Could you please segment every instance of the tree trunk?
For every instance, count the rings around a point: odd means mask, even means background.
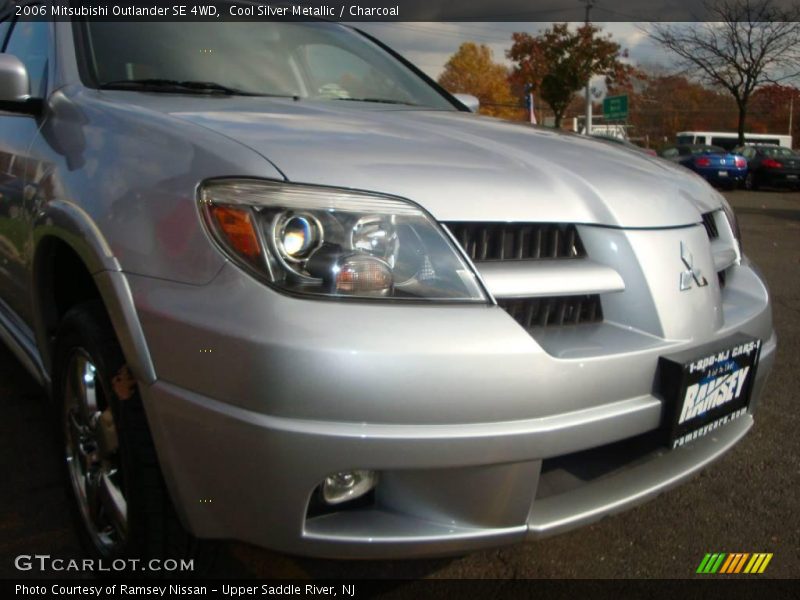
[[[738,145],[744,145],[745,141],[745,125],[747,109],[747,103],[742,101],[737,103],[739,112],[738,119]]]
[[[554,128],[556,129],[560,129],[563,115],[563,112],[559,112],[554,110]]]

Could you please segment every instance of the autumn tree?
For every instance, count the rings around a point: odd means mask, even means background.
[[[800,5],[777,6],[774,0],[713,0],[706,5],[709,12],[708,23],[684,25],[655,24],[649,32],[655,41],[678,57],[681,66],[690,72],[697,73],[703,82],[725,90],[734,98],[738,111],[738,125],[739,143],[743,143],[749,102],[757,88],[766,84],[789,80],[800,75]]]
[[[631,127],[632,137],[645,138],[657,146],[674,141],[676,132],[687,130],[727,130],[733,128],[736,122],[736,107],[730,96],[691,80],[686,77],[652,65],[641,65],[631,76],[627,85],[615,85],[608,88],[607,93],[611,95],[627,94],[629,98],[630,114],[627,122]]]
[[[748,113],[749,130],[755,133],[789,133],[796,142],[800,137],[800,90],[796,87],[777,84],[770,84],[759,88],[753,93],[751,100],[751,107]]]
[[[631,68],[620,60],[628,55],[612,38],[611,34],[599,36],[601,29],[593,24],[584,25],[574,30],[570,30],[568,23],[560,23],[536,36],[525,33],[512,33],[512,47],[505,55],[515,63],[511,76],[512,82],[518,86],[529,84],[551,108],[555,116],[555,126],[559,127],[566,110],[575,95],[592,76],[604,76],[607,85],[626,80]]]
[[[508,71],[506,67],[493,61],[492,51],[487,45],[465,42],[459,48],[448,60],[438,80],[439,84],[452,93],[462,93],[474,95],[480,100],[481,106],[480,112],[485,115],[509,118],[517,116],[521,109],[515,107],[518,103],[512,96],[508,78]]]

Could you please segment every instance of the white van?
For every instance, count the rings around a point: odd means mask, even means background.
[[[676,142],[678,145],[687,144],[708,144],[722,147],[727,150],[731,150],[735,147],[739,145],[738,137],[738,133],[734,132],[687,131],[676,133]],[[792,136],[790,135],[745,133],[745,143],[773,144],[792,149]]]

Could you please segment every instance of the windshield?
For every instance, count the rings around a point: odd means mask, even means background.
[[[691,152],[693,155],[706,154],[726,154],[727,152],[724,148],[716,146],[710,145],[703,145],[701,146],[695,146],[691,148]]]
[[[222,92],[335,101],[356,100],[457,110],[446,97],[401,62],[365,37],[344,26],[325,22],[250,22],[217,24],[213,23],[137,22],[90,22],[85,25],[85,57],[89,73],[98,87],[155,91],[185,93]]]

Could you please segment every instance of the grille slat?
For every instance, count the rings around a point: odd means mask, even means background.
[[[580,323],[580,316],[583,308],[583,304],[582,300],[578,299],[576,306],[576,310],[574,312],[571,323],[571,324],[575,325]]]
[[[557,258],[559,251],[559,238],[560,230],[555,228],[552,232],[552,242],[550,247],[550,251],[549,258]]]
[[[587,317],[587,322],[595,322],[602,321],[602,314],[597,315],[600,313],[600,309],[599,296],[596,302],[590,302]]]
[[[538,327],[556,327],[597,323],[603,320],[601,303],[599,295],[571,296],[498,300],[498,305],[505,310],[521,325],[528,330]]]
[[[486,223],[452,222],[446,224],[455,238],[474,262],[519,260],[584,258],[586,253],[575,225],[544,223]]]
[[[573,228],[569,228],[566,230],[567,242],[567,248],[576,247],[577,243],[577,230]]]
[[[712,212],[702,214],[703,224],[707,232],[708,236],[710,240],[719,239],[719,233],[713,212]]]

